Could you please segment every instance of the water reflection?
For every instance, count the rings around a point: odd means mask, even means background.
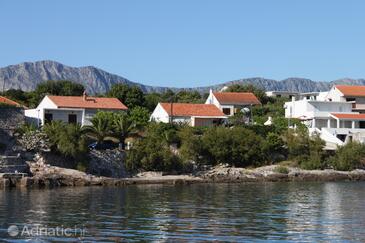
[[[149,185],[120,188],[65,188],[49,190],[13,190],[0,192],[0,222],[1,226],[0,237],[11,239],[6,232],[9,225],[41,225],[49,227],[72,227],[76,225],[85,226],[87,230],[86,240],[109,242],[115,242],[122,240],[185,241],[216,241],[278,240],[307,242],[328,241],[365,241],[365,207],[363,190],[365,183],[361,182],[351,183],[261,183],[233,184],[207,184],[184,186]],[[57,241],[70,240],[65,238],[57,238]],[[40,237],[51,242],[52,238]]]

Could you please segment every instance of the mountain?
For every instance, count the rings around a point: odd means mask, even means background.
[[[54,61],[38,61],[36,62],[26,62],[19,64],[0,68],[0,90],[5,89],[21,89],[25,91],[34,90],[37,85],[41,82],[49,80],[68,80],[83,84],[90,94],[101,93],[108,91],[113,84],[120,83],[138,86],[145,92],[162,92],[169,88],[167,87],[150,86],[131,81],[123,77],[113,74],[107,72],[92,66],[80,67],[70,67]],[[207,92],[211,89],[216,90],[234,84],[254,84],[266,90],[279,90],[305,92],[316,91],[323,91],[327,90],[334,84],[365,85],[365,79],[341,79],[329,82],[318,82],[302,78],[290,78],[280,81],[262,78],[249,78],[245,79],[241,79],[210,86],[186,88],[184,90],[196,90],[202,93]],[[171,87],[170,89],[176,91],[181,89]]]

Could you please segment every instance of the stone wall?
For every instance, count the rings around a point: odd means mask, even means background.
[[[17,127],[25,122],[24,110],[23,108],[9,107],[1,107],[0,110],[0,130],[10,133],[11,136],[13,134],[12,133]]]
[[[22,108],[10,107],[1,107],[0,110],[0,155],[3,154],[12,155],[12,153],[11,149],[15,144],[15,140],[13,136],[15,129],[25,122],[24,110]]]

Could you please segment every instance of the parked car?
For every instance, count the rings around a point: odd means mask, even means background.
[[[89,149],[102,150],[111,149],[115,149],[119,147],[119,144],[117,143],[113,143],[115,142],[107,140],[102,143],[95,142],[89,145]]]

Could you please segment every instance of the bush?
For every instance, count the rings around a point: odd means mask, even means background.
[[[214,127],[207,130],[207,131],[202,137],[203,145],[208,153],[206,155],[206,161],[211,161],[211,164],[215,164],[222,163],[237,166],[246,167],[244,166],[260,165],[264,162],[264,158],[262,148],[263,139],[248,129],[240,127],[236,127],[229,129],[222,127]]]
[[[21,135],[36,131],[37,130],[37,126],[35,124],[31,123],[24,123],[20,125],[16,130],[17,134],[18,132],[20,136]]]
[[[274,173],[275,172],[283,174],[287,174],[289,173],[289,169],[285,166],[278,166],[274,169]]]
[[[126,165],[127,170],[132,171],[136,171],[140,169],[148,171],[180,171],[182,167],[182,163],[178,157],[172,153],[168,145],[162,141],[157,137],[147,137],[143,139],[136,142],[130,151],[127,152]]]
[[[86,138],[79,124],[67,124],[60,121],[52,121],[51,123],[47,124],[43,127],[43,130],[47,136],[50,144],[49,144],[52,150],[58,152],[67,157],[67,156],[75,158],[84,158],[88,149],[87,148]]]
[[[345,145],[340,147],[339,147],[335,154],[335,155],[330,158],[329,159],[329,164],[333,166],[335,170],[349,171],[354,169],[363,167],[364,166],[365,152],[365,145],[357,142],[350,142]]]
[[[147,128],[146,133],[144,138],[138,140],[133,146],[131,150],[127,152],[126,165],[127,170],[132,171],[136,171],[140,169],[144,170],[161,171],[165,171],[169,172],[174,171],[180,171],[183,169],[183,165],[181,159],[171,151],[170,146],[171,143],[175,143],[178,139],[177,134],[177,129],[175,125],[159,123],[151,123]]]

